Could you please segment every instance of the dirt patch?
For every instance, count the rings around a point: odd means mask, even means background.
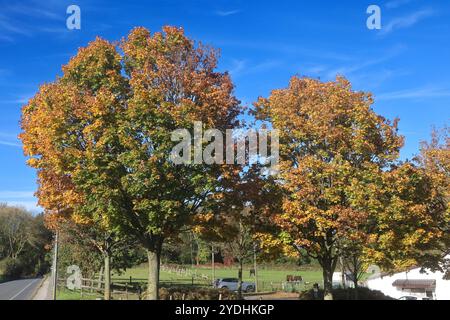
[[[246,295],[245,300],[298,300],[299,298],[299,294],[297,293],[283,292],[275,292],[273,293],[261,295],[255,295],[247,296]]]

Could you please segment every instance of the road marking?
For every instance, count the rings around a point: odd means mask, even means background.
[[[35,279],[26,286],[15,295],[8,300],[13,300],[23,292],[30,286],[37,281],[41,279]]]

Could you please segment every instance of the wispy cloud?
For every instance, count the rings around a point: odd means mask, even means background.
[[[0,202],[5,203],[10,206],[24,208],[30,212],[36,214],[37,214],[43,211],[42,208],[39,207],[37,203],[37,200],[33,201],[32,200],[28,201],[1,201],[0,199]]]
[[[270,70],[281,65],[281,61],[275,60],[266,60],[259,63],[253,64],[254,65],[249,64],[247,60],[242,60],[236,59],[232,61],[232,66],[229,71],[231,75],[235,77],[252,74],[265,71]]]
[[[33,1],[25,5],[16,3],[3,6],[0,15],[0,41],[10,42],[14,42],[15,36],[31,36],[36,33],[55,32],[53,28],[44,28],[39,26],[49,22],[53,24],[56,22],[63,26],[65,18],[65,11],[58,8],[46,6],[42,2],[37,3]],[[31,25],[25,21],[30,17],[37,21],[38,19],[39,23]]]
[[[22,105],[27,103],[34,94],[23,94],[25,95],[20,95],[16,97],[12,97],[11,99],[0,100],[0,104],[20,104]]]
[[[272,52],[279,54],[301,56],[340,61],[351,61],[353,57],[349,54],[333,51],[330,47],[324,48],[307,48],[303,45],[298,45],[286,44],[286,42],[281,42],[271,41],[270,43],[266,42],[252,41],[251,39],[239,40],[224,39],[220,40],[215,39],[211,40],[216,46],[223,47],[235,47],[241,49]]]
[[[20,191],[0,190],[0,203],[6,203],[11,206],[23,207],[28,210],[32,212],[37,212],[41,211],[37,204],[37,200],[34,196],[34,191]]]
[[[380,35],[385,35],[390,33],[397,29],[408,28],[413,26],[420,21],[435,14],[435,11],[431,9],[422,9],[424,10],[417,11],[408,15],[392,19],[387,25],[383,26],[380,32]]]
[[[59,21],[64,21],[64,11],[60,11],[63,13],[58,13],[54,10],[55,6],[52,6],[53,9],[50,9],[50,6],[44,7],[42,1],[38,2],[39,3],[34,2],[27,5],[15,3],[4,7],[2,11],[12,13],[29,16],[31,17],[44,18]]]
[[[3,37],[9,37],[4,33],[13,34],[17,34],[26,36],[30,36],[31,32],[26,29],[19,26],[13,21],[10,18],[3,14],[0,14],[0,31],[2,31]]]
[[[8,141],[0,140],[0,145],[6,146],[17,147],[22,147],[22,145],[18,143]]]
[[[13,38],[9,36],[4,35],[0,35],[0,41],[9,42],[14,42]]]
[[[14,147],[23,147],[18,139],[16,134],[0,132],[0,145]],[[0,192],[0,196],[1,198],[1,194]]]
[[[394,9],[400,7],[409,3],[413,1],[411,0],[393,0],[386,3],[386,7],[389,9]]]
[[[234,15],[241,12],[242,11],[237,9],[235,10],[231,10],[227,11],[219,10],[215,11],[215,14],[219,16],[223,16],[222,17]]]
[[[34,197],[34,191],[18,191],[0,190],[0,200],[3,199],[17,199],[30,198]]]
[[[246,63],[246,61],[244,60],[240,60],[236,59],[232,61],[232,66],[229,70],[229,73],[234,76],[239,75],[240,72],[245,69]]]
[[[356,61],[350,64],[343,65],[330,69],[326,73],[326,78],[334,78],[337,74],[348,76],[357,72],[368,68],[385,62],[397,56],[401,53],[404,52],[405,48],[403,45],[399,45],[390,49],[386,52],[377,56],[376,58],[369,59],[368,60],[366,56],[364,60]]]
[[[416,88],[412,89],[408,89],[391,92],[383,93],[376,96],[377,100],[388,100],[411,99],[434,98],[450,97],[450,89],[446,89],[437,87],[433,87],[429,86],[429,87]]]

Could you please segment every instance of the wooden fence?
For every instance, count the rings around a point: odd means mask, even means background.
[[[128,300],[130,296],[140,299],[142,295],[142,284],[146,282],[146,279],[142,279],[134,278],[130,277],[129,279],[111,279],[111,295],[116,296],[122,297]],[[73,290],[80,292],[81,297],[85,296],[98,296],[104,294],[104,281],[97,279],[85,278],[81,278],[81,285],[79,289]],[[58,287],[61,288],[67,287],[67,278],[58,278]]]

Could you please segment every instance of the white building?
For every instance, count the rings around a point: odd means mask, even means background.
[[[342,277],[342,273],[340,272],[334,272],[333,275],[332,280],[332,284],[333,288],[338,288],[342,287],[349,288],[354,288],[354,283],[351,275],[346,273],[344,279]]]
[[[415,268],[408,271],[398,273],[391,275],[375,275],[369,278],[366,283],[367,287],[374,290],[378,290],[389,296],[397,299],[406,296],[413,296],[422,299],[450,300],[450,280],[443,280],[444,273],[440,272],[435,272],[427,271],[425,274],[420,272],[421,268]]]

